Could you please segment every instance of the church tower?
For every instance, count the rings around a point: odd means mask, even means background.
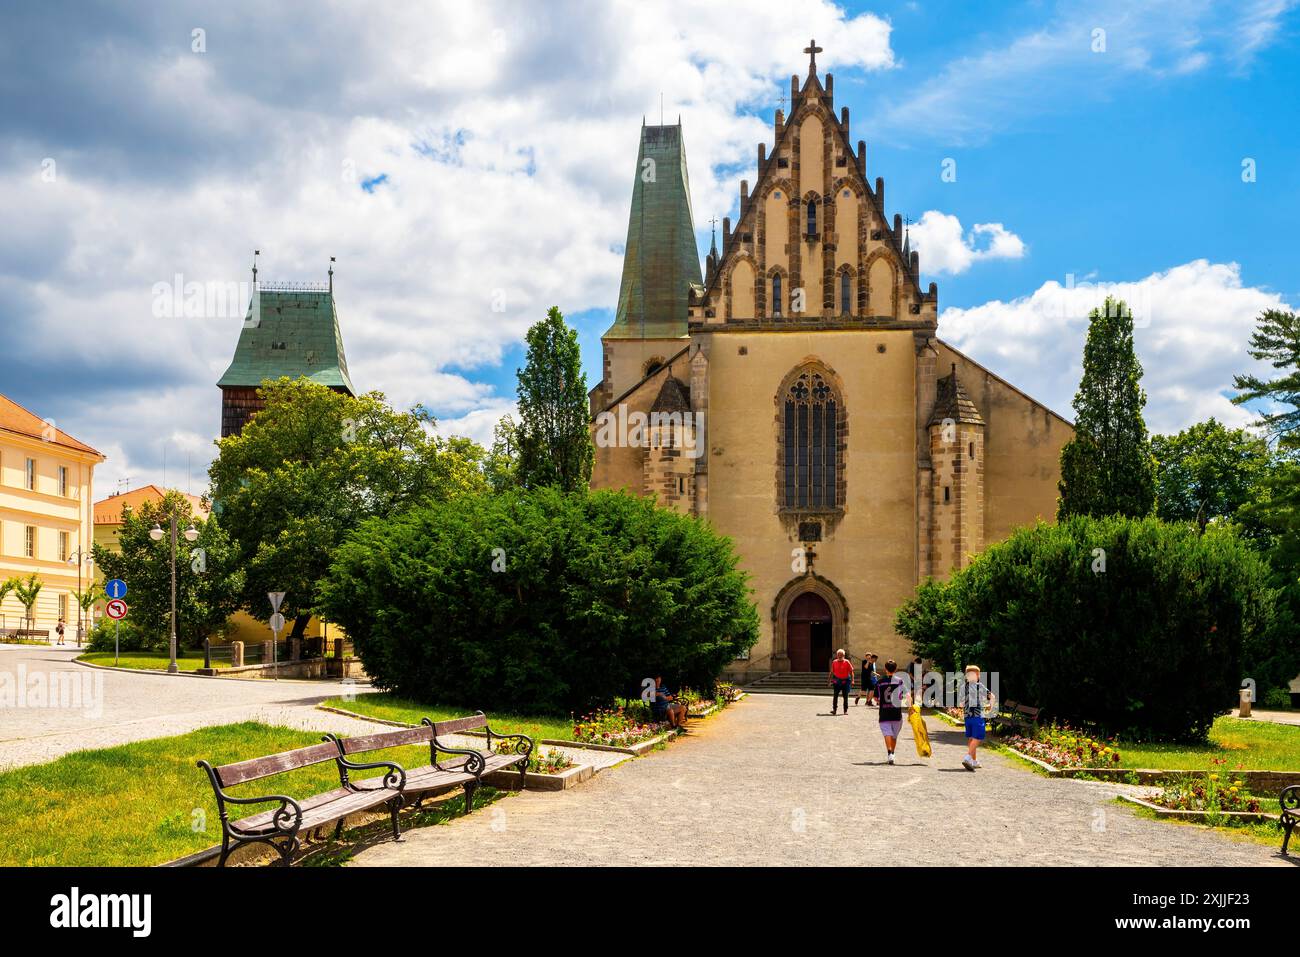
[[[256,392],[266,379],[303,378],[355,396],[348,370],[333,292],[333,267],[328,283],[257,283],[257,266],[253,268],[253,293],[231,364],[216,384],[222,391],[221,438],[239,433],[252,415],[265,405]]]

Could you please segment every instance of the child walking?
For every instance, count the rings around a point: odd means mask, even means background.
[[[986,738],[986,726],[984,712],[993,709],[996,703],[993,694],[981,681],[981,669],[973,663],[965,668],[965,684],[962,690],[960,703],[964,710],[964,721],[969,753],[963,758],[962,764],[968,770],[973,771],[980,767],[977,751],[980,743]]]
[[[891,765],[895,764],[894,753],[903,719],[903,710],[910,707],[911,697],[904,682],[896,673],[898,664],[892,659],[888,659],[884,664],[885,675],[877,682],[876,693],[878,703],[880,728],[887,750],[887,763]]]

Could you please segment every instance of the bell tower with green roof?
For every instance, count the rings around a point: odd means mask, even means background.
[[[238,434],[252,415],[264,406],[256,391],[266,379],[305,377],[311,381],[355,396],[348,370],[333,293],[333,267],[328,283],[258,283],[256,264],[253,269],[253,293],[232,361],[217,383],[222,393],[221,437]]]
[[[673,125],[643,125],[633,188],[621,283],[614,322],[602,338],[604,357],[603,393],[610,399],[638,381],[653,367],[685,346],[688,335],[688,304],[692,286],[702,287],[701,267],[695,237],[681,121]]]

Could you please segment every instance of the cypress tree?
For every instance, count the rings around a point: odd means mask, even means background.
[[[1151,514],[1155,505],[1156,468],[1142,411],[1147,398],[1139,383],[1143,372],[1134,350],[1132,312],[1123,301],[1107,297],[1103,308],[1092,310],[1083,359],[1083,375],[1073,403],[1076,435],[1062,450],[1057,518],[1061,520],[1074,515],[1102,516],[1118,514],[1138,518]]]
[[[568,326],[558,307],[552,307],[544,320],[532,325],[527,334],[528,350],[525,368],[517,370],[519,420],[516,433],[518,460],[517,481],[523,488],[557,487],[568,493],[588,488],[594,460],[594,450],[589,429],[589,404],[576,331]]]

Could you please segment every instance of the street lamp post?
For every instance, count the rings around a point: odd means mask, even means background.
[[[169,674],[176,674],[179,670],[177,662],[176,594],[177,521],[174,509],[170,516],[170,561],[171,583],[170,642],[170,662],[167,670]],[[198,538],[198,532],[192,522],[183,534],[187,541],[192,542]],[[149,533],[153,541],[160,541],[166,533],[156,523]]]
[[[84,634],[83,616],[84,610],[81,599],[82,593],[82,576],[81,571],[83,562],[88,566],[93,566],[93,554],[85,552],[79,545],[76,552],[68,556],[66,563],[70,565],[76,564],[78,573],[78,584],[77,593],[78,615],[77,640],[78,648],[82,645]]]

